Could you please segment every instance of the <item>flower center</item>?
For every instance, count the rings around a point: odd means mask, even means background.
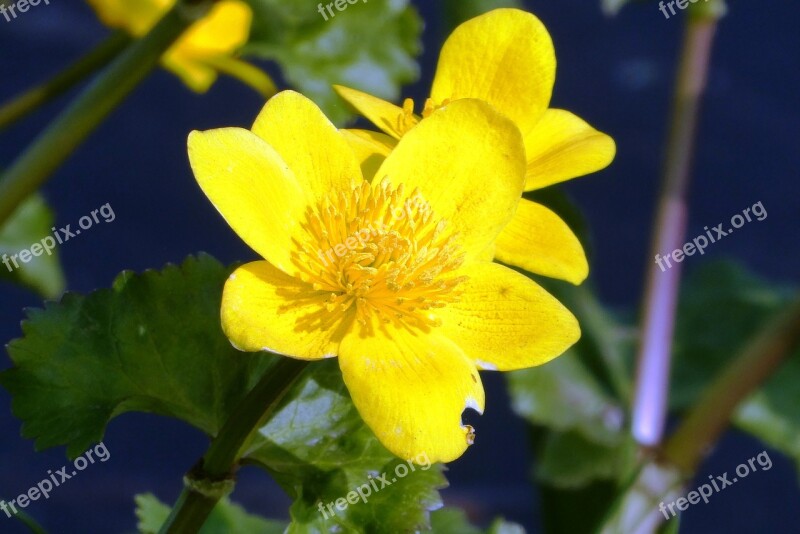
[[[403,110],[399,115],[397,121],[397,128],[399,135],[404,135],[410,130],[419,122],[420,118],[414,114],[414,101],[410,98],[405,98],[403,105]],[[444,100],[441,104],[436,104],[431,98],[427,98],[422,113],[422,118],[426,118],[438,109],[448,104],[451,101],[448,99]]]
[[[441,324],[433,311],[459,299],[459,292],[455,289],[466,277],[453,274],[463,262],[456,236],[447,231],[447,222],[436,218],[430,206],[416,189],[410,197],[405,197],[403,185],[393,189],[387,179],[378,186],[364,182],[351,191],[329,196],[316,207],[309,207],[304,224],[308,237],[305,243],[299,243],[292,257],[300,279],[311,285],[315,291],[327,293],[326,310],[340,319],[354,318],[365,326],[370,326],[372,318],[385,323],[395,322],[407,327],[426,329]]]

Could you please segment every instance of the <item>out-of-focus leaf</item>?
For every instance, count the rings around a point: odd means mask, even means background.
[[[14,214],[0,229],[0,266],[0,278],[21,284],[31,288],[47,298],[56,298],[64,289],[64,277],[58,257],[57,248],[52,249],[51,254],[46,254],[40,241],[48,237],[56,244],[51,228],[55,221],[53,213],[40,196],[34,195],[22,203]],[[30,250],[33,244],[39,244],[40,255],[31,259],[28,263],[24,263],[18,258],[11,259],[23,250]],[[14,260],[19,266],[15,267]]]
[[[208,256],[187,259],[181,267],[169,266],[160,272],[150,271],[140,275],[122,273],[111,288],[94,292],[87,296],[68,293],[59,303],[46,303],[44,310],[30,310],[23,326],[24,337],[11,342],[7,348],[15,367],[0,373],[0,383],[13,395],[12,410],[23,422],[23,436],[36,439],[38,449],[67,444],[69,456],[76,457],[92,443],[101,441],[107,424],[112,418],[129,411],[150,412],[182,419],[210,435],[216,435],[234,405],[256,382],[275,357],[263,355],[245,355],[233,349],[221,331],[219,313],[222,288],[230,270]]]
[[[686,409],[697,400],[704,387],[711,382],[770,318],[791,300],[793,291],[763,281],[733,263],[719,262],[702,267],[684,285],[677,318],[673,376],[671,391],[671,408],[676,411]],[[734,419],[736,425],[791,457],[800,465],[800,376],[800,350],[797,350],[766,384],[740,407]]]
[[[603,12],[609,15],[616,15],[625,5],[629,4],[633,0],[601,0],[601,5]]]
[[[607,446],[589,440],[577,432],[549,432],[537,460],[537,477],[558,488],[582,488],[597,480],[621,480],[630,474],[635,463],[636,443],[620,433],[614,443]]]
[[[618,481],[625,476],[633,461],[629,439],[624,427],[627,417],[624,399],[627,395],[628,372],[625,361],[631,351],[630,336],[625,334],[626,328],[601,306],[588,289],[569,287],[564,284],[544,284],[577,315],[583,330],[582,339],[565,354],[542,366],[509,373],[508,377],[513,409],[535,426],[538,438],[535,450],[537,480],[553,488],[578,490],[600,481]]]
[[[463,510],[456,508],[447,507],[436,511],[431,514],[431,524],[432,528],[431,532],[434,534],[482,534],[482,530],[474,526],[470,523]]]
[[[765,389],[754,394],[748,400],[738,411],[735,417],[735,423],[741,429],[758,437],[766,443],[794,459],[800,472],[800,415],[797,410],[800,405],[800,358],[796,356],[770,381]]]
[[[525,529],[521,525],[503,520],[499,518],[492,523],[486,534],[525,534]]]
[[[717,262],[702,267],[685,281],[681,294],[676,321],[674,362],[670,400],[672,409],[686,408],[696,399],[703,389],[723,368],[770,317],[789,300],[789,292],[771,286],[733,263]]]
[[[408,0],[371,0],[367,2],[346,3],[343,12],[333,8],[334,17],[325,9],[326,3],[322,3],[324,13],[328,20],[317,9],[316,4],[278,0],[250,0],[255,16],[252,34],[246,53],[278,62],[287,81],[316,102],[334,122],[341,123],[353,115],[332,89],[332,84],[341,84],[362,90],[388,100],[397,100],[400,95],[400,86],[413,81],[420,75],[415,58],[420,52],[421,20]]]
[[[489,528],[485,531],[474,526],[470,523],[463,510],[456,508],[443,508],[432,513],[431,518],[432,534],[484,534],[525,534],[524,528],[517,524],[506,521],[500,518],[496,519]]]
[[[249,514],[240,506],[227,499],[222,499],[213,510],[203,527],[199,530],[199,534],[282,534],[286,527],[285,523],[266,519]],[[136,515],[138,519],[138,529],[141,534],[157,534],[171,512],[171,508],[160,502],[153,494],[143,494],[135,496],[136,508]]]
[[[534,424],[541,425],[561,432],[572,431],[596,443],[607,445],[618,444],[624,418],[624,411],[618,403],[602,390],[597,381],[582,364],[575,349],[542,366],[508,373],[508,377],[514,410]]]
[[[292,520],[289,533],[312,533],[333,531],[382,533],[411,532],[429,528],[429,512],[443,505],[437,489],[447,485],[440,464],[431,465],[424,454],[417,459],[420,465],[413,465],[395,457],[382,446],[364,423],[353,405],[343,381],[336,361],[317,362],[287,396],[246,453],[245,460],[265,467],[295,500],[290,511]]]

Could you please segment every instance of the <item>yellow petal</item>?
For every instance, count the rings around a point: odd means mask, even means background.
[[[404,113],[403,109],[389,102],[360,91],[342,86],[334,85],[334,90],[361,114],[384,132],[389,135],[397,139],[401,138],[406,130],[400,124],[400,120]]]
[[[515,125],[481,101],[465,99],[453,102],[435,112],[405,135],[377,172],[376,179],[388,178],[395,186],[403,183],[409,195],[417,188],[423,197],[430,205],[436,217],[447,220],[451,231],[457,232],[464,252],[473,257],[486,249],[512,217],[520,198],[524,179],[525,156],[520,134]]]
[[[212,55],[197,59],[212,68],[219,73],[228,75],[238,80],[244,84],[250,87],[265,98],[270,98],[277,93],[277,88],[271,77],[265,72],[258,67],[240,59],[229,55]]]
[[[174,47],[168,50],[162,57],[161,62],[162,66],[180,78],[183,83],[192,91],[201,94],[206,93],[218,78],[217,70],[212,67],[205,62],[194,55],[185,53],[186,52]]]
[[[267,350],[295,358],[309,360],[336,356],[347,325],[340,322],[329,322],[333,316],[325,311],[325,300],[328,295],[314,290],[308,285],[282,272],[264,260],[247,264],[237,269],[226,282],[222,298],[221,317],[223,330],[234,345],[241,350],[252,352]]]
[[[273,147],[292,170],[306,197],[307,203],[314,206],[329,194],[339,191],[348,191],[363,181],[358,163],[348,144],[342,135],[313,102],[304,96],[293,91],[283,91],[267,102],[252,128],[253,132]]]
[[[588,275],[589,266],[581,243],[565,222],[555,213],[543,205],[522,199],[512,220],[503,230],[496,241],[495,257],[501,261],[537,274],[565,280],[577,285],[581,283]]]
[[[577,320],[561,303],[537,284],[526,277],[506,267],[492,263],[474,263],[463,268],[463,273],[470,278],[459,286],[463,293],[459,302],[449,304],[437,312],[443,324],[436,330],[459,344],[480,369],[506,371],[525,368],[542,364],[560,355],[580,338],[580,330]]]
[[[203,132],[192,132],[189,137],[188,146],[190,163],[200,187],[231,227],[246,243],[263,257],[285,272],[294,272],[289,253],[293,250],[292,237],[298,232],[305,208],[303,192],[292,173],[274,149],[250,131],[238,128],[225,128]]]
[[[425,454],[430,462],[449,462],[461,456],[468,446],[469,428],[462,425],[461,414],[468,406],[482,413],[485,401],[483,388],[476,367],[453,342],[434,333],[416,335],[406,330],[398,330],[388,324],[384,329],[376,330],[374,335],[362,337],[354,331],[345,336],[340,349],[340,365],[345,383],[361,416],[385,447],[400,458],[413,459]]]
[[[515,121],[523,134],[531,130],[548,107],[555,78],[556,61],[552,41],[545,27],[534,15],[515,9],[496,9],[461,24],[449,37],[442,48],[432,90],[432,99],[438,104],[461,98],[475,98],[487,101],[500,112]]]
[[[533,130],[524,137],[528,160],[528,166],[526,182],[526,191],[542,188],[552,184],[598,171],[609,165],[615,156],[615,143],[611,137],[596,130],[580,118],[569,112],[558,109],[549,109]]]
[[[362,174],[367,181],[371,181],[379,167],[396,145],[397,141],[393,138],[387,135],[380,133],[366,130],[350,129],[343,129],[341,132],[354,153],[361,167]]]
[[[167,11],[174,4],[175,0],[87,0],[89,4],[94,10],[104,25],[113,28],[122,29],[134,36],[138,37],[143,35],[149,31]]]
[[[247,4],[238,0],[224,0],[215,4],[207,15],[189,28],[163,56],[162,64],[181,78],[190,89],[200,93],[205,93],[217,78],[217,70],[209,65],[210,59],[218,56],[231,55],[245,44],[249,37],[252,18],[252,11]]]

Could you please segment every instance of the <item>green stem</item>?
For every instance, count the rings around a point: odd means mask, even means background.
[[[23,200],[38,189],[55,169],[64,162],[89,135],[157,65],[161,56],[182,33],[195,21],[207,12],[214,0],[182,0],[176,4],[152,30],[143,38],[134,42],[89,85],[66,110],[62,112],[18,159],[10,166],[0,182],[0,226],[2,226]]]
[[[160,534],[193,534],[198,532],[219,500],[230,492],[242,452],[253,433],[271,415],[278,404],[310,362],[281,357],[271,369],[267,371],[258,384],[242,399],[211,444],[203,459],[185,477],[186,486],[172,510],[171,514],[160,530]]]
[[[739,404],[772,375],[800,344],[800,298],[796,298],[787,308],[754,338],[750,341],[734,361],[704,392],[679,427],[667,441],[663,451],[664,459],[685,473],[693,473],[709,448],[714,444],[725,429]]]
[[[680,281],[681,263],[666,264],[663,268],[657,264],[657,258],[682,247],[685,240],[688,210],[687,194],[700,100],[704,90],[717,18],[689,16],[687,23],[676,86],[661,191],[651,244],[651,257],[656,259],[649,262],[648,278],[642,306],[642,339],[639,347],[637,377],[632,409],[633,413],[631,429],[634,438],[645,447],[657,446],[661,441],[666,417],[672,343]],[[661,257],[662,262],[670,261]]]
[[[130,36],[118,30],[89,53],[43,84],[32,88],[16,96],[0,107],[0,132],[32,111],[56,98],[99,69],[105,66],[125,48],[131,41]]]

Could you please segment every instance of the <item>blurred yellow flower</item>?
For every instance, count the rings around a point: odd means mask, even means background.
[[[264,72],[233,56],[248,40],[253,16],[251,8],[241,0],[223,0],[214,4],[209,13],[189,28],[162,57],[162,65],[181,78],[188,87],[198,93],[205,93],[216,80],[219,72],[229,74],[248,84],[266,96],[270,96],[275,93],[274,83]],[[105,25],[125,31],[135,37],[143,36],[174,6],[177,0],[87,0]]]
[[[431,461],[450,461],[462,455],[474,438],[474,431],[460,419],[466,407],[483,412],[485,399],[478,370],[511,370],[542,364],[564,352],[580,337],[578,322],[564,306],[530,279],[487,258],[485,252],[513,216],[522,193],[525,172],[524,145],[518,128],[482,101],[465,99],[453,102],[407,133],[385,160],[372,181],[365,180],[345,137],[309,99],[287,90],[267,103],[251,130],[227,128],[189,134],[188,148],[191,165],[200,187],[237,234],[264,259],[239,267],[225,284],[221,313],[222,328],[235,346],[248,352],[267,350],[298,359],[314,360],[337,356],[346,385],[361,416],[388,449],[405,460],[425,453]]]
[[[449,37],[442,48],[430,98],[426,101],[421,117],[414,114],[414,102],[407,98],[402,108],[362,92],[339,86],[335,87],[338,93],[387,135],[353,129],[347,135],[362,161],[365,172],[374,172],[378,163],[406,133],[444,104],[463,98],[473,98],[483,100],[516,123],[523,135],[527,158],[525,191],[531,191],[602,169],[613,160],[615,153],[614,141],[568,111],[548,108],[555,79],[556,61],[552,41],[544,25],[532,14],[516,9],[497,9],[463,23]],[[523,198],[513,219],[496,241],[495,256],[499,260],[539,274],[566,280],[578,285],[588,276],[588,265],[581,243],[560,217],[542,205]]]

